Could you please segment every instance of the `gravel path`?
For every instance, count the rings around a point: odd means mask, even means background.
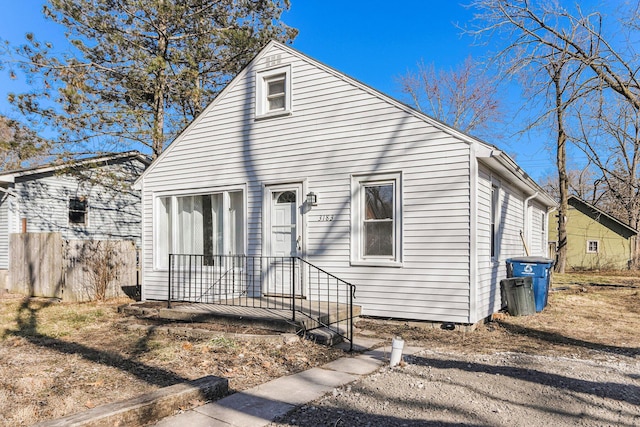
[[[383,367],[377,372],[346,387],[335,390],[321,399],[298,409],[270,426],[422,426],[426,425],[447,426],[452,425],[481,426],[640,426],[640,360],[618,356],[606,356],[597,361],[510,353],[501,353],[493,355],[473,355],[451,354],[424,351],[414,356],[405,356],[405,365],[393,368]]]

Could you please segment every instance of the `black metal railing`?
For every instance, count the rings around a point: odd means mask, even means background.
[[[287,315],[290,320],[307,329],[324,327],[339,335],[353,346],[353,327],[355,286],[298,257],[273,257],[234,255],[203,255],[169,254],[168,307],[174,302],[191,302],[276,310]]]

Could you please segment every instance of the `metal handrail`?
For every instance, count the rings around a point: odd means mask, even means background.
[[[171,308],[172,302],[182,301],[290,311],[291,322],[296,322],[296,313],[311,319],[318,325],[329,329],[350,342],[350,350],[353,349],[353,303],[356,286],[299,257],[284,257],[228,255],[169,254],[168,292],[167,307]],[[346,324],[346,332],[339,329]],[[308,294],[298,294],[297,289]],[[307,300],[306,304],[298,300]],[[345,316],[343,308],[348,311]]]

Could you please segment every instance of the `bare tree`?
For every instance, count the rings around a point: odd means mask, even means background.
[[[449,70],[437,70],[433,64],[426,64],[422,61],[418,63],[416,71],[408,71],[405,75],[395,78],[401,90],[409,99],[412,105],[419,110],[463,132],[482,137],[492,136],[501,117],[498,88],[497,82],[476,62],[469,56],[460,67]]]
[[[591,102],[578,113],[581,134],[578,145],[601,173],[601,180],[605,185],[605,190],[594,204],[625,222],[634,229],[640,228],[640,112],[615,93],[612,100],[603,94],[596,99],[597,103]],[[634,264],[637,264],[640,251],[640,242],[636,241]]]
[[[565,147],[568,139],[590,154],[589,159],[601,170],[604,182],[609,186],[614,184],[611,173],[606,171],[619,170],[623,166],[630,171],[620,156],[613,156],[613,163],[609,163],[601,156],[599,160],[593,156],[593,148],[602,144],[601,140],[593,138],[592,134],[579,130],[586,128],[581,111],[588,101],[610,97],[614,94],[625,102],[632,111],[640,111],[639,57],[633,48],[634,33],[637,29],[638,7],[611,9],[607,11],[618,20],[610,17],[605,21],[605,17],[597,11],[585,13],[578,4],[566,7],[555,1],[534,2],[527,0],[477,0],[472,5],[478,12],[477,17],[481,27],[471,32],[477,36],[499,36],[507,42],[496,56],[508,73],[521,75],[543,64],[563,64],[559,70],[567,72],[564,88],[564,96],[558,97],[558,69],[548,72],[547,86],[554,87],[556,122],[559,126],[561,118],[559,114],[562,108],[564,128],[558,127],[557,148]],[[559,229],[562,229],[564,201],[568,194],[566,171],[566,155],[558,151],[558,161],[560,201]],[[616,177],[627,180],[624,185],[632,186],[638,177],[618,173]],[[542,112],[535,121],[542,123],[549,112]],[[562,55],[561,63],[551,59],[561,51]],[[564,264],[560,257],[558,268],[561,272]],[[634,200],[631,204],[638,204],[636,195]],[[560,105],[570,106],[570,110]]]
[[[567,82],[563,76],[563,72],[567,64],[565,56],[562,53],[556,56],[550,55],[550,60],[546,68],[552,82],[554,100],[557,136],[556,150],[557,154],[556,160],[556,164],[558,171],[559,207],[558,212],[558,243],[556,251],[557,257],[556,271],[563,273],[565,272],[567,252],[567,237],[566,221],[568,209],[568,195],[569,181],[566,166],[566,153],[567,135],[565,129],[565,112],[569,104],[563,97],[567,88]]]

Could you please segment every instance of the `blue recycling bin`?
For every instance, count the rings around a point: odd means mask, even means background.
[[[550,274],[554,261],[544,257],[535,257],[529,256],[527,257],[519,257],[507,259],[507,275],[509,278],[514,277],[531,277],[533,281],[533,288],[536,312],[540,312],[546,307],[548,299],[548,295],[550,284]]]

